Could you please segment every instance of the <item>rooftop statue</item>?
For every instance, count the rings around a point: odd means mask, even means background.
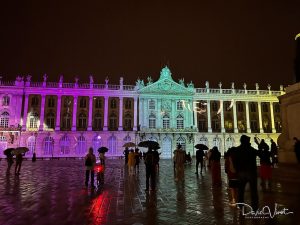
[[[189,85],[188,83],[188,88],[192,88],[190,89],[194,88],[194,85],[192,81],[190,81]]]
[[[26,81],[29,82],[31,82],[31,78],[32,76],[31,75],[27,75],[26,77]]]
[[[257,83],[255,83],[256,90],[260,89],[259,88],[259,84]]]
[[[63,75],[60,75],[59,82],[59,83],[63,83]]]
[[[147,85],[149,85],[153,83],[153,81],[150,75],[149,77],[148,75],[147,80],[148,81]]]
[[[209,81],[206,81],[205,83],[206,89],[209,89]]]
[[[267,87],[270,92],[271,87],[270,83],[269,85],[268,83]]]
[[[184,87],[185,87],[184,80],[184,78],[180,78],[182,79],[179,79],[179,84]]]
[[[231,89],[234,89],[235,87],[235,85],[233,81],[231,84]]]
[[[164,69],[163,67],[160,73],[160,79],[167,79],[165,78],[169,79],[172,79],[171,74],[172,76],[172,74],[169,68],[167,67],[169,66],[165,66]]]
[[[244,82],[243,87],[246,91],[247,86],[246,82],[245,84]]]
[[[144,81],[139,79],[139,77],[136,82],[136,86],[138,90],[144,87],[145,85],[144,86]]]
[[[222,87],[222,83],[220,81],[219,84],[218,83],[220,90]]]
[[[106,76],[105,81],[105,85],[108,85],[109,80],[108,76]]]
[[[44,74],[43,77],[43,82],[46,82],[48,77],[47,74]]]
[[[94,82],[92,74],[91,76],[90,74],[89,79],[90,84],[93,84]]]
[[[20,76],[17,76],[16,79],[16,81],[21,82],[22,82],[24,78]]]
[[[75,77],[75,84],[78,84],[79,78],[77,77]]]
[[[124,78],[122,77],[120,77],[120,86],[124,86],[123,85]]]

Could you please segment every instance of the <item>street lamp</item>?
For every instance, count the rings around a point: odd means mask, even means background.
[[[36,145],[38,133],[36,131],[34,134],[35,138],[34,149],[32,160],[32,162],[35,162],[36,160]]]

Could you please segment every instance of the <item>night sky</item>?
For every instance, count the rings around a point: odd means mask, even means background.
[[[254,88],[254,83],[259,81],[261,89],[266,89],[267,84],[271,83],[273,89],[279,89],[280,84],[287,85],[293,83],[293,62],[295,55],[295,35],[300,32],[300,1],[281,0],[223,1],[145,1],[139,0],[125,1],[99,1],[91,3],[84,1],[41,1],[6,1],[1,3],[0,14],[0,75],[5,79],[13,80],[16,75],[32,75],[34,81],[42,81],[42,74],[47,73],[50,81],[58,81],[60,73],[64,75],[66,82],[73,82],[75,76],[79,76],[81,82],[88,82],[88,74],[93,74],[95,83],[104,83],[105,76],[109,76],[110,83],[119,83],[119,77],[123,75],[125,84],[134,84],[136,79],[151,76],[156,80],[163,65],[168,64],[175,80],[184,77],[186,82],[193,80],[197,87],[203,87],[206,80],[210,81],[212,87],[217,87],[217,82],[222,81],[224,88],[229,88],[232,81],[236,82],[236,87],[242,88],[241,83],[246,82],[249,88]]]

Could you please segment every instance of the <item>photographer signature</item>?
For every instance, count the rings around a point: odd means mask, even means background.
[[[255,212],[251,206],[245,203],[236,203],[237,206],[242,207],[242,215],[253,218],[273,218],[278,215],[287,215],[295,213],[286,208],[280,209],[279,210],[277,202],[275,204],[274,211],[271,210],[269,206],[265,206],[260,209],[257,209]]]

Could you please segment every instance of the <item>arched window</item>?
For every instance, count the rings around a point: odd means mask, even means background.
[[[33,136],[30,136],[27,140],[27,146],[29,150],[26,154],[31,155],[35,152],[36,142],[36,137],[32,135]]]
[[[147,107],[151,110],[155,110],[155,102],[152,98],[150,101],[149,99],[149,107]]]
[[[110,104],[110,108],[113,109],[117,108],[117,103],[115,98],[112,98]]]
[[[102,108],[102,99],[100,98],[96,98],[95,103],[95,108],[100,109],[98,108]]]
[[[208,139],[206,137],[202,136],[199,140],[199,144],[203,144],[207,146],[208,146]]]
[[[49,136],[48,136],[44,138],[44,155],[53,155],[54,145],[54,141],[53,137]]]
[[[183,110],[183,101],[181,100],[179,101],[177,101],[177,110]]]
[[[178,115],[176,119],[177,123],[177,129],[184,129],[184,119],[182,115]]]
[[[117,123],[117,117],[115,113],[112,113],[110,116],[109,120],[109,124],[110,130],[116,130],[118,126]]]
[[[38,96],[32,96],[31,102],[31,106],[33,107],[37,107],[39,104],[39,100]]]
[[[53,96],[50,96],[48,99],[48,106],[49,108],[53,108],[55,105],[55,100]]]
[[[2,155],[3,153],[3,152],[6,148],[7,150],[7,138],[4,136],[0,136],[0,151]]]
[[[53,112],[49,112],[47,115],[46,121],[46,125],[48,129],[54,129],[55,127],[55,116]]]
[[[96,113],[98,114],[95,114],[94,119],[94,130],[101,130],[102,126],[102,115],[100,113]]]
[[[2,106],[9,106],[10,102],[10,97],[8,95],[4,95],[6,96],[3,96],[2,101]]]
[[[226,140],[226,148],[227,150],[235,145],[233,144],[235,143],[233,138],[232,137],[228,137]]]
[[[78,156],[82,156],[87,152],[86,141],[85,137],[82,135],[80,135],[77,140],[76,151],[76,153]]]
[[[8,128],[9,124],[9,113],[5,111],[5,112],[2,113],[0,117],[0,127],[4,128]]]
[[[81,97],[80,99],[79,106],[81,108],[86,108],[87,102],[85,97]]]
[[[154,114],[151,114],[149,117],[149,128],[151,129],[155,129],[156,127],[156,118]]]
[[[70,139],[66,133],[60,140],[60,144],[61,152],[59,152],[63,155],[67,155],[70,154],[70,147],[71,143]]]
[[[102,146],[102,140],[101,136],[97,134],[97,135],[94,136],[92,140],[93,147],[94,153],[95,154],[97,154],[97,150]]]
[[[86,128],[87,126],[87,118],[86,114],[82,112],[82,113],[79,114],[78,124],[78,128]]]
[[[168,115],[164,115],[163,118],[163,129],[169,129],[170,127],[170,119]]]
[[[176,143],[176,145],[181,144],[183,150],[187,149],[186,148],[186,142],[185,137],[184,139],[181,135],[177,140]]]
[[[124,125],[124,129],[127,130],[131,130],[132,128],[132,118],[131,114],[127,113],[125,116],[124,121],[125,122]]]
[[[116,155],[117,153],[117,141],[115,136],[110,136],[108,140],[108,149],[109,149],[108,153],[111,155]]]
[[[221,143],[221,139],[219,137],[215,137],[214,139],[213,137],[213,147],[216,146],[219,150],[220,152]]]
[[[125,109],[131,109],[132,108],[132,104],[131,100],[127,98],[125,101]]]
[[[65,113],[63,116],[62,121],[62,127],[64,130],[68,130],[71,129],[71,115],[69,113]]]
[[[38,126],[39,118],[38,113],[34,112],[30,114],[29,121],[29,128],[33,128],[34,129],[38,128]]]

